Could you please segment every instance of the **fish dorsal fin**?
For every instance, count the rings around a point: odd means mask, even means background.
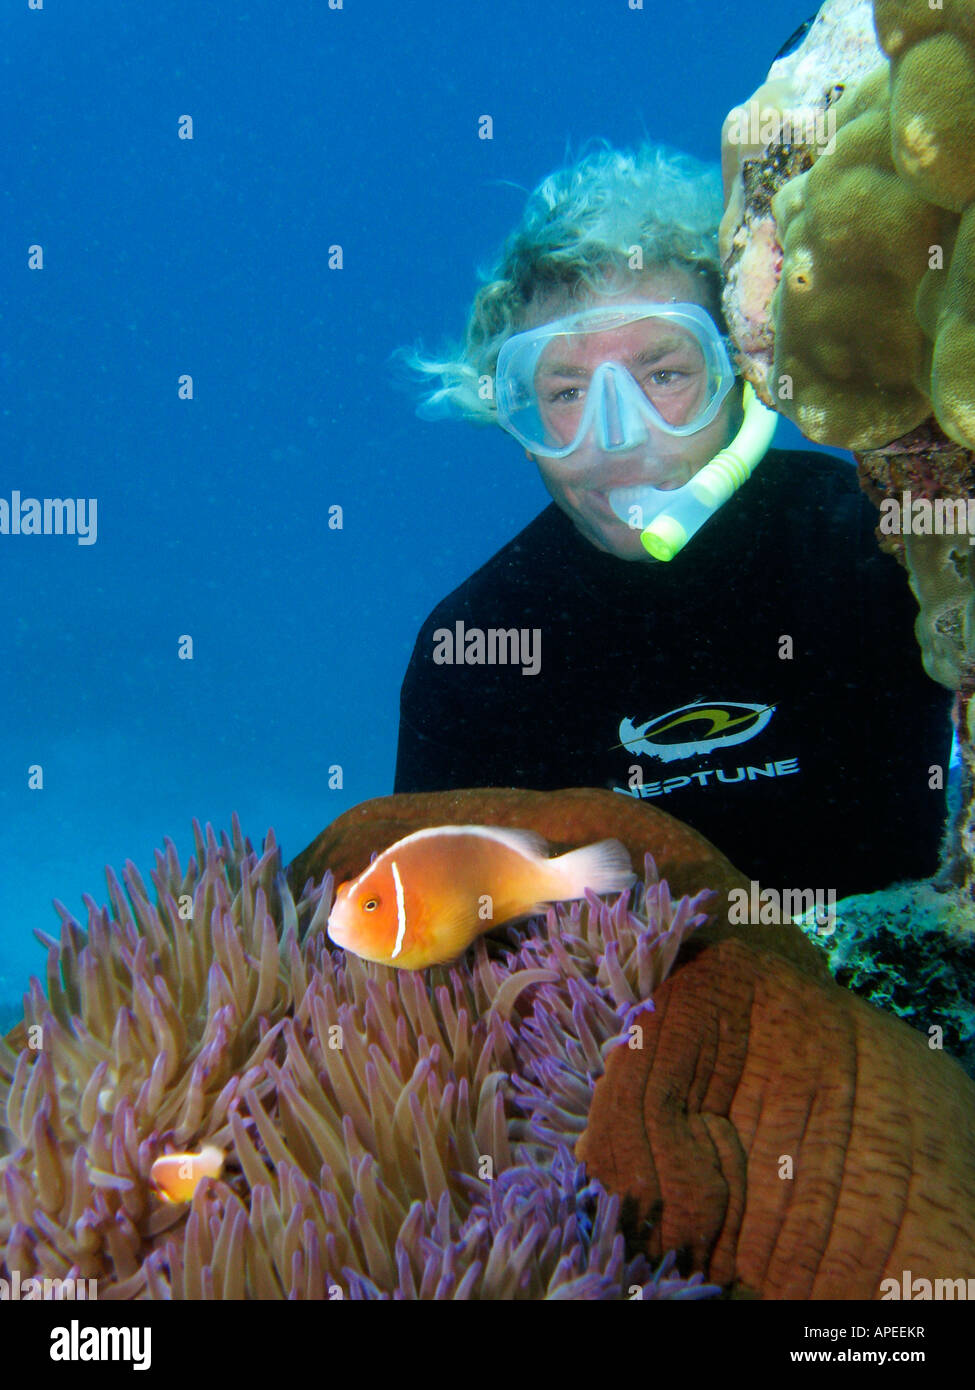
[[[548,857],[550,846],[543,836],[530,829],[512,828],[490,825],[447,825],[427,828],[412,833],[386,850],[387,855],[392,850],[399,852],[406,846],[432,837],[462,835],[474,835],[502,844],[525,857],[532,859]]]

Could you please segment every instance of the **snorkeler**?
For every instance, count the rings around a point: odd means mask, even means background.
[[[475,297],[464,347],[450,364],[413,362],[439,382],[421,414],[457,414],[506,429],[534,461],[554,503],[435,609],[421,630],[403,683],[396,792],[496,785],[534,788],[605,787],[650,801],[701,831],[748,876],[768,886],[829,886],[841,896],[934,872],[946,805],[931,766],[948,771],[950,695],[925,676],[913,634],[915,606],[898,564],[876,548],[874,512],[845,460],[823,453],[768,450],[775,417],[744,395],[731,358],[721,312],[717,230],[722,205],[717,174],[688,158],[647,146],[633,156],[603,148],[545,180],[535,192],[491,279]],[[529,642],[536,655],[531,665],[519,660]]]

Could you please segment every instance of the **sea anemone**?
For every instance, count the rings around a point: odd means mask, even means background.
[[[410,973],[372,964],[331,948],[323,931],[333,897],[330,874],[295,898],[287,887],[273,832],[257,855],[235,820],[231,837],[195,828],[196,852],[184,874],[172,843],[156,857],[154,903],[134,864],[107,878],[112,912],[87,898],[87,931],[59,904],[60,940],[41,937],[48,950],[46,987],[31,979],[22,1023],[0,1048],[0,1276],[96,1279],[99,1298],[701,1298],[719,1289],[676,1273],[672,1254],[655,1271],[620,1233],[620,1204],[572,1157],[607,1051],[635,1043],[630,1018],[666,975],[682,942],[705,919],[705,893],[673,904],[648,855],[645,882],[611,908],[595,897],[484,941],[455,966]],[[152,1162],[165,1153],[197,1150],[214,1145],[227,1155],[221,1179],[202,1179],[188,1204],[163,1203],[151,1183]]]

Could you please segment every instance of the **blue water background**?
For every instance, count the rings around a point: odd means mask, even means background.
[[[0,495],[98,498],[98,543],[80,547],[72,537],[0,536],[0,1001],[15,998],[44,959],[31,930],[57,931],[53,896],[83,917],[82,892],[105,901],[103,866],[133,859],[146,876],[165,834],[187,855],[192,816],[227,828],[233,810],[256,841],[273,825],[289,859],[348,805],[392,790],[399,685],[418,626],[431,607],[548,503],[536,473],[507,435],[414,417],[415,398],[395,384],[390,352],[415,340],[434,350],[461,332],[477,278],[519,216],[527,190],[594,135],[628,146],[647,136],[716,161],[722,117],[759,84],[779,47],[810,12],[811,0],[628,6],[625,0],[517,0],[258,5],[72,3],[35,10],[7,8],[3,59],[2,436]],[[27,270],[28,246],[44,246],[44,271]],[[177,377],[193,374],[194,401],[177,399]],[[327,247],[342,244],[345,269],[328,270]],[[31,764],[43,765],[44,790],[27,789]],[[180,635],[193,636],[194,660],[177,659]],[[494,117],[494,140],[477,138],[482,114]],[[344,529],[328,529],[328,507],[344,508]],[[193,141],[176,138],[182,115],[193,116]],[[332,764],[343,767],[343,788],[328,789]],[[800,440],[783,426],[779,444]]]

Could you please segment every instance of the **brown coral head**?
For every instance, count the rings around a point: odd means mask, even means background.
[[[691,1267],[720,1283],[783,1299],[879,1299],[882,1280],[908,1269],[921,1278],[946,1278],[975,1268],[975,1086],[953,1060],[928,1048],[924,1037],[838,987],[813,980],[780,957],[728,939],[686,962],[654,995],[654,1012],[637,1015],[643,1046],[611,1049],[576,1153],[607,1188],[623,1197],[631,1215],[630,1234],[649,1250],[683,1249]]]

